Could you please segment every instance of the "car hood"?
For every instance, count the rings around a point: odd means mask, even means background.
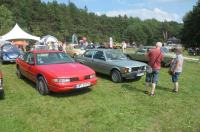
[[[122,67],[136,67],[144,66],[148,65],[142,62],[130,60],[110,60],[109,62],[114,65],[116,65]]]
[[[40,71],[44,73],[44,72],[52,75],[53,76],[60,78],[65,77],[78,77],[86,75],[94,74],[95,72],[90,68],[81,64],[77,63],[68,63],[64,64],[59,64],[43,65],[37,67],[41,70]]]

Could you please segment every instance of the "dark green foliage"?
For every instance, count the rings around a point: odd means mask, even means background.
[[[55,0],[51,2],[45,3],[40,0],[0,0],[0,5],[3,5],[12,12],[13,16],[13,22],[11,26],[10,24],[6,27],[6,30],[10,30],[14,25],[15,21],[17,23],[27,31],[39,36],[43,36],[49,34],[56,36],[60,40],[71,42],[71,37],[73,33],[77,34],[79,39],[83,36],[87,37],[89,41],[100,42],[108,42],[110,36],[112,36],[115,42],[120,42],[124,40],[131,42],[129,43],[136,42],[139,44],[151,45],[157,41],[164,41],[163,35],[163,22],[156,21],[155,19],[142,21],[138,18],[129,18],[125,15],[126,16],[110,17],[105,16],[107,15],[97,16],[96,14],[88,12],[87,6],[83,9],[78,9],[73,3],[69,2],[68,5],[59,3]],[[168,37],[178,36],[182,25],[175,22],[164,22],[168,25],[167,29]]]
[[[185,15],[183,22],[184,20],[184,26],[182,34],[183,34],[182,39],[185,44],[188,47],[193,46],[197,47],[195,46],[200,46],[200,29],[199,31],[200,27],[200,0],[198,0],[197,5],[193,7],[193,10],[187,13],[186,16]]]

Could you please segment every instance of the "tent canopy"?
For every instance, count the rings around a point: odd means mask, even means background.
[[[0,37],[0,39],[5,41],[6,40],[24,40],[29,39],[39,41],[40,39],[40,37],[34,36],[27,33],[21,29],[18,25],[17,23],[12,30],[6,34]]]

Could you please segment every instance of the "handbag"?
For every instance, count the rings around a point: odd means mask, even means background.
[[[153,71],[152,67],[148,65],[146,67],[146,72],[148,73],[152,73]]]
[[[153,70],[151,66],[149,65],[147,65],[146,68],[146,72],[150,74],[154,71]],[[158,57],[157,57],[153,64],[153,66],[161,54],[161,51]]]
[[[171,69],[169,69],[168,72],[169,75],[173,75],[173,71],[172,73]]]

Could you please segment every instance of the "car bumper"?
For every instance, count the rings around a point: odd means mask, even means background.
[[[140,71],[142,72],[136,72],[126,73],[122,74],[122,77],[128,79],[135,79],[145,75],[145,71]]]
[[[10,60],[6,59],[8,60],[3,59],[2,61],[5,62],[16,62],[16,59],[8,59]]]
[[[80,88],[90,87],[96,84],[97,80],[95,77],[94,79],[92,79],[81,81],[73,82],[62,84],[58,84],[48,85],[49,90],[55,92],[61,92],[68,91],[76,89],[82,89]]]

